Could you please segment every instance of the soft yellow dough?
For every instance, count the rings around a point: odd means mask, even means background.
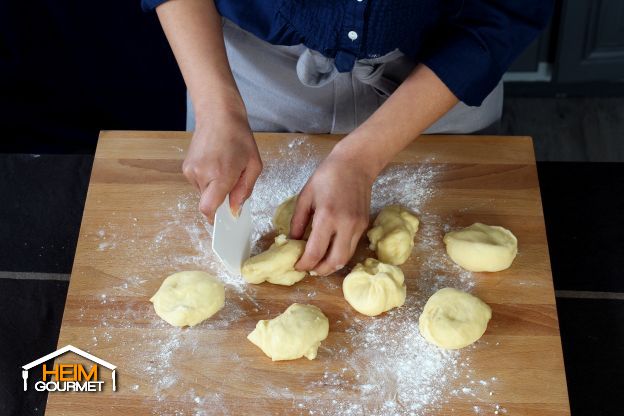
[[[517,238],[508,230],[499,226],[492,226],[476,223],[464,229],[447,233],[444,238],[448,255],[458,265],[467,270],[475,272],[495,272],[504,270],[510,267],[517,254]]]
[[[272,220],[273,224],[275,228],[279,234],[283,234],[287,236],[290,234],[290,226],[292,217],[294,213],[295,208],[298,195],[296,195],[289,198],[284,201],[277,207]],[[311,222],[306,229],[303,239],[307,239],[311,232]]]
[[[415,215],[406,209],[398,205],[391,205],[382,209],[374,222],[374,227],[368,231],[367,235],[370,242],[370,249],[375,251],[380,261],[393,265],[401,265],[408,259],[414,246],[413,238],[419,227],[419,220]]]
[[[468,293],[452,288],[443,288],[429,298],[419,319],[419,329],[422,336],[431,343],[445,349],[457,349],[465,347],[477,341],[484,333],[491,318],[491,308],[478,298]]]
[[[329,329],[329,321],[318,307],[311,305],[305,305],[294,303],[285,310],[282,314],[271,320],[260,320],[253,331],[247,337],[250,341],[261,349],[273,361],[298,359],[304,356],[310,360],[316,358],[318,348],[321,342],[327,337]]]
[[[275,228],[279,234],[289,235],[290,229],[290,224],[293,213],[295,208],[297,196],[296,195],[290,197],[281,203],[276,209],[272,221]]]
[[[307,273],[295,270],[294,266],[304,252],[306,242],[302,240],[288,240],[285,235],[281,234],[275,238],[274,242],[268,250],[245,261],[241,271],[242,275],[247,282],[255,284],[259,284],[268,281],[269,283],[290,286],[304,278]]]
[[[344,296],[347,301],[354,309],[363,314],[370,316],[375,316],[396,307],[400,307],[404,304],[406,296],[406,287],[404,284],[404,275],[399,267],[382,263],[372,257],[365,260],[364,264],[358,263],[351,272],[345,278],[342,285]]]
[[[170,324],[179,327],[196,325],[212,316],[224,306],[225,292],[223,284],[210,274],[200,271],[183,271],[171,275],[165,279],[156,294],[150,299],[158,316]]]

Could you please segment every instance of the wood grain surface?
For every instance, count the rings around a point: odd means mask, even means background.
[[[352,345],[354,330],[388,317],[368,318],[354,312],[344,300],[340,286],[345,271],[324,279],[308,277],[292,288],[264,284],[240,291],[226,288],[226,307],[215,318],[189,329],[173,329],[156,316],[149,300],[166,276],[180,270],[180,258],[187,267],[210,271],[209,242],[202,232],[194,236],[186,231],[203,221],[197,211],[197,198],[181,173],[181,165],[190,137],[186,132],[101,132],[94,163],[61,329],[59,348],[70,343],[118,366],[118,392],[112,392],[109,382],[100,393],[49,393],[46,415],[81,415],[338,414],[393,414],[436,415],[458,414],[568,415],[569,409],[555,300],[538,182],[531,138],[525,137],[463,136],[422,136],[395,158],[394,165],[432,168],[431,190],[419,211],[425,227],[429,217],[454,229],[477,221],[510,228],[519,239],[519,255],[510,269],[499,273],[462,273],[463,279],[471,283],[471,291],[493,307],[493,317],[483,338],[473,346],[448,354],[426,349],[422,340],[410,340],[446,365],[430,382],[412,393],[424,399],[415,407],[404,397],[376,398],[376,392],[390,389],[377,379],[371,381],[370,391],[361,391],[366,374],[352,371],[354,358],[365,345]],[[330,333],[315,359],[273,363],[245,338],[258,320],[274,317],[295,301],[318,305],[330,319]],[[305,140],[310,157],[323,157],[341,136],[256,133],[263,160],[289,164],[293,140]],[[410,296],[431,292],[430,281],[419,278],[427,263],[419,248],[425,247],[421,241],[403,268]],[[444,229],[428,233],[438,256],[445,257],[441,241]],[[370,254],[364,237],[350,267]],[[57,362],[81,362],[68,353]],[[390,381],[394,371],[402,371],[399,361],[396,368],[386,368]],[[420,304],[415,303],[412,323],[416,325]],[[376,366],[373,354],[362,366]],[[101,369],[103,380],[110,380],[110,371]],[[191,245],[206,249],[205,256]],[[449,273],[460,273],[449,265]]]

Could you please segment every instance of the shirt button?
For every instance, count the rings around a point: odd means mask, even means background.
[[[348,34],[348,38],[353,41],[354,41],[358,38],[358,34],[354,31],[349,31]]]

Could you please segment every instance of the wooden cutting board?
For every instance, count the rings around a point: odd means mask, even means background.
[[[422,136],[397,157],[372,197],[378,203],[409,201],[422,219],[414,253],[403,267],[409,294],[404,308],[373,319],[356,314],[343,299],[340,283],[346,271],[327,278],[309,277],[291,288],[265,284],[251,287],[221,272],[210,251],[210,231],[197,211],[197,196],[180,171],[190,137],[189,133],[102,131],[95,157],[60,335],[59,348],[70,343],[117,366],[117,392],[111,391],[110,372],[102,367],[99,374],[106,382],[104,391],[95,393],[49,393],[47,415],[104,415],[315,414],[319,415],[398,414],[431,415],[463,414],[568,415],[569,411],[560,337],[539,188],[531,139],[527,137],[463,136]],[[267,172],[253,195],[266,210],[256,217],[263,225],[260,247],[269,244],[272,234],[266,227],[272,206],[295,186],[332,147],[341,136],[258,133],[256,137]],[[417,333],[417,318],[428,296],[443,285],[469,290],[493,307],[493,317],[482,340],[458,352],[444,352],[427,344]],[[245,338],[259,320],[274,317],[294,302],[317,304],[330,319],[330,334],[320,347],[317,359],[273,363]],[[226,282],[226,307],[212,319],[190,329],[172,328],[158,318],[148,300],[171,272],[195,269],[212,271]],[[510,270],[493,274],[464,272],[447,260],[441,239],[445,231],[478,222],[509,227],[519,239],[519,254]],[[364,237],[350,266],[370,255]],[[71,352],[56,361],[77,362]]]

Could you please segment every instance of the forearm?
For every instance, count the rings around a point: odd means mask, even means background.
[[[425,130],[453,107],[459,101],[445,85],[430,69],[423,65],[418,65],[400,86],[372,116],[339,143],[335,149],[336,153],[347,159],[366,161],[368,173],[374,178],[393,158],[397,154]]]
[[[221,19],[212,0],[171,0],[159,6],[156,10],[160,21],[177,61],[190,94],[195,109],[197,124],[201,123],[204,115],[208,115],[218,111],[227,111],[244,112],[244,105],[238,91],[228,63],[223,38]]]

